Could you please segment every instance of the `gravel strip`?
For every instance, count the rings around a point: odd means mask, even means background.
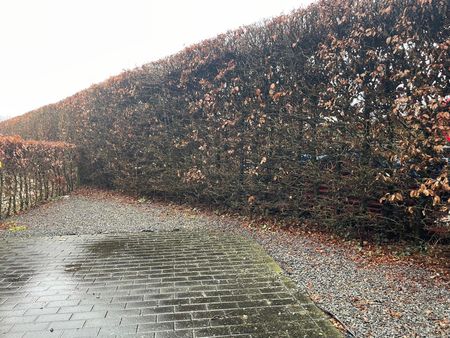
[[[414,266],[398,265],[379,265],[375,267],[364,267],[350,259],[341,249],[328,247],[312,239],[300,235],[279,231],[271,232],[244,228],[239,220],[226,217],[202,214],[196,211],[153,203],[127,203],[119,198],[92,193],[88,195],[74,194],[7,220],[10,226],[26,226],[27,230],[19,231],[0,230],[0,238],[11,237],[51,236],[64,235],[150,231],[166,231],[181,229],[199,229],[207,227],[240,233],[257,241],[271,254],[298,284],[300,288],[309,292],[314,300],[323,308],[334,314],[358,337],[450,337],[450,289],[435,285],[424,285],[419,282],[428,272]]]
[[[49,236],[85,234],[115,233],[183,229],[193,229],[208,226],[209,219],[184,215],[158,205],[147,206],[136,204],[126,203],[113,197],[106,199],[94,194],[93,196],[73,195],[64,197],[56,201],[45,204],[40,207],[7,219],[7,227],[14,226],[19,227],[24,225],[28,229],[24,231],[0,231],[0,237],[16,237]]]

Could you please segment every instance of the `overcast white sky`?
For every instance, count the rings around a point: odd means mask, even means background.
[[[313,0],[149,0],[0,0],[0,118],[16,116],[46,104],[55,102],[91,85],[123,71],[174,53],[191,44],[232,29],[305,6]]]

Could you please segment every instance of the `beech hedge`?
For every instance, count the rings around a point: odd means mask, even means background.
[[[65,99],[0,124],[0,132],[19,134],[27,138],[68,141],[77,144],[80,154],[80,177],[86,183],[106,186],[138,194],[194,201],[260,215],[277,215],[298,220],[307,219],[326,227],[363,234],[377,232],[399,236],[422,236],[429,230],[445,227],[439,220],[448,212],[449,202],[448,160],[449,110],[449,1],[443,0],[325,0],[286,15],[228,32],[190,47],[172,56],[123,73]]]
[[[61,142],[25,141],[17,136],[0,136],[0,219],[4,218],[37,205],[42,202],[58,196],[64,195],[73,190],[77,182],[77,155],[74,145]]]

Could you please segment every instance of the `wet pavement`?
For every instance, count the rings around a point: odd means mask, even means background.
[[[329,318],[304,295],[295,289],[295,284],[283,275],[277,264],[255,243],[238,236],[219,232],[195,231],[177,231],[173,232],[149,232],[113,235],[91,235],[5,239],[0,241],[0,337],[60,337],[129,336],[161,338],[166,337],[244,337],[248,338],[269,337],[341,337],[340,333],[331,325]]]

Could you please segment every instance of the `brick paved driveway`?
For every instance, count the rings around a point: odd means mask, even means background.
[[[275,262],[255,244],[244,238],[222,233],[177,231],[173,232],[141,233],[114,235],[88,235],[45,238],[0,240],[0,335],[6,337],[136,336],[161,338],[166,337],[335,337],[341,336],[330,324],[324,314],[303,295],[295,291],[292,282],[284,277]]]

